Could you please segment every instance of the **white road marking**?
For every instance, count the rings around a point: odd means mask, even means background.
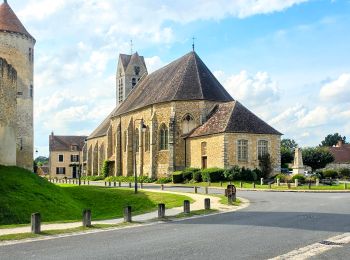
[[[278,256],[270,259],[271,260],[278,260],[291,259],[300,260],[307,259],[314,256],[319,255],[329,250],[342,247],[346,244],[350,243],[350,233],[344,233],[344,234],[329,238],[320,242],[315,243],[302,248],[297,249],[283,255]]]

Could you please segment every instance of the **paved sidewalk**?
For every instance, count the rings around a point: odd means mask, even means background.
[[[163,192],[182,195],[185,195],[192,198],[195,202],[191,203],[191,211],[199,210],[204,209],[204,198],[211,198],[211,209],[222,211],[227,211],[238,210],[248,205],[247,200],[241,199],[245,204],[237,207],[232,206],[224,205],[219,202],[220,198],[213,196],[200,194],[184,193],[167,191],[163,191]],[[61,230],[75,228],[82,226],[82,222],[74,222],[72,223],[43,224],[41,227],[41,231],[54,230]],[[4,229],[0,229],[0,236],[3,235],[27,233],[31,232],[31,226],[26,226],[24,227],[12,228]],[[154,211],[152,212],[143,214],[135,216],[133,216],[132,220],[138,222],[146,222],[150,220],[154,219],[158,217],[158,211]],[[95,221],[92,221],[92,224],[119,224],[124,222],[124,218],[119,218],[115,219]],[[183,207],[176,207],[178,208],[166,209],[166,216],[170,217],[175,216],[183,212]],[[147,191],[156,192],[162,192],[162,191],[151,189],[147,189]]]

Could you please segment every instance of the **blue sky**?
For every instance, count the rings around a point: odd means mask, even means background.
[[[286,138],[293,138],[302,146],[318,145],[328,133],[338,132],[350,138],[350,0],[250,0],[242,1],[216,0],[170,1],[152,0],[146,1],[70,0],[36,0],[22,1],[10,0],[9,2],[21,20],[37,40],[35,71],[35,146],[39,155],[48,155],[48,136],[51,131],[61,135],[89,134],[113,108],[115,101],[115,75],[118,53],[130,53],[129,41],[133,39],[135,50],[145,57],[150,72],[189,52],[192,44],[192,36],[196,37],[196,51],[234,98],[240,101],[251,110],[284,134]]]

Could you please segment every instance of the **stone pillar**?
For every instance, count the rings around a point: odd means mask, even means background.
[[[316,180],[316,186],[319,186],[319,183],[320,181],[318,177]]]
[[[206,198],[204,201],[204,206],[205,210],[210,210],[211,205],[210,204],[210,198]]]
[[[261,178],[260,183],[261,187],[264,183],[264,178]]]
[[[277,186],[280,186],[280,178],[277,178]]]
[[[157,154],[158,148],[157,144],[158,126],[156,116],[157,115],[153,114],[151,119],[150,130],[150,156],[149,160],[150,164],[150,171],[149,173],[151,178],[156,178],[157,176],[156,172],[157,162]]]
[[[185,214],[189,214],[190,212],[190,201],[189,200],[185,200],[184,203],[183,208],[184,206],[184,212]]]
[[[169,134],[168,139],[169,137],[168,143],[169,159],[168,174],[170,174],[174,172],[175,170],[175,156],[176,158],[175,151],[175,133],[176,125],[175,114],[174,112],[171,116],[169,126]]]
[[[299,180],[297,179],[295,179],[295,187],[298,187],[299,183]]]
[[[33,213],[31,217],[31,232],[34,234],[40,234],[41,232],[41,217],[40,213]]]
[[[293,174],[304,174],[305,169],[303,163],[302,155],[302,151],[301,148],[296,148],[295,150],[295,154],[293,166]]]
[[[91,227],[91,210],[89,209],[85,209],[83,212],[83,220],[82,218],[83,227]]]
[[[159,219],[163,219],[165,216],[165,204],[158,204],[158,217]]]
[[[128,206],[124,208],[124,222],[132,222],[132,215],[131,206]]]

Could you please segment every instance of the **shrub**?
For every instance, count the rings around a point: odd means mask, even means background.
[[[91,181],[95,181],[104,180],[105,177],[103,176],[85,176],[81,177],[81,180]]]
[[[230,168],[225,170],[224,172],[224,176],[226,179],[227,180],[232,181],[236,180],[240,180],[241,178],[241,170],[239,166],[235,165]]]
[[[324,170],[322,173],[323,177],[326,178],[337,178],[338,176],[338,172],[334,170]]]
[[[241,170],[241,179],[244,181],[256,181],[257,179],[257,174],[253,171],[248,168],[243,167]]]
[[[111,162],[107,160],[106,159],[103,163],[102,170],[101,168],[102,176],[104,176],[104,178],[107,178],[109,176],[110,168],[111,168],[110,166]]]
[[[200,169],[194,168],[186,168],[186,169],[182,171],[183,177],[183,178],[185,181],[189,181],[193,179],[193,174],[196,172],[200,171]]]
[[[133,182],[135,181],[134,176],[111,176],[106,178],[105,177],[105,181],[110,182],[127,182],[125,183]],[[138,180],[139,182],[139,177]]]
[[[343,179],[349,179],[350,177],[350,169],[348,168],[341,168],[339,171],[339,177]]]
[[[285,174],[281,174],[283,173],[276,175],[275,177],[276,181],[278,179],[280,179],[280,181],[285,182],[289,179],[287,175]]]
[[[172,176],[172,182],[175,183],[182,183],[184,181],[182,171],[177,171],[173,173]]]
[[[260,169],[256,168],[252,171],[256,174],[257,178],[258,179],[263,178],[264,173],[263,175],[263,173]]]
[[[206,182],[211,181],[211,182],[215,182],[219,181],[224,180],[224,169],[216,168],[210,168],[202,170],[202,180]]]
[[[156,182],[158,184],[164,184],[172,182],[172,178],[170,177],[163,177],[159,178]]]
[[[260,177],[264,178],[268,177],[271,173],[273,169],[272,167],[272,163],[270,154],[265,154],[259,158],[259,165],[262,172],[262,176]]]
[[[295,181],[295,179],[298,179],[300,183],[304,183],[306,179],[304,175],[300,174],[297,174],[292,177],[292,181]]]
[[[192,180],[195,182],[201,182],[202,180],[202,175],[200,170],[198,171],[193,172],[193,176]]]

